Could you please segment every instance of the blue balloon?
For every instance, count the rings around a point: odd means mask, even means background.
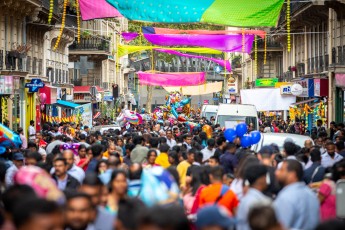
[[[252,142],[252,144],[256,144],[260,141],[261,137],[261,133],[258,131],[252,131],[250,134]]]
[[[230,129],[226,129],[226,131],[224,133],[224,137],[225,137],[227,141],[232,142],[234,141],[236,137],[236,133],[235,129],[229,128]]]
[[[250,135],[244,135],[243,137],[242,135],[241,142],[241,146],[244,148],[250,147],[252,144],[252,140]]]
[[[236,128],[236,133],[238,137],[242,137],[243,135],[247,133],[247,127],[246,123],[241,123],[237,125]]]

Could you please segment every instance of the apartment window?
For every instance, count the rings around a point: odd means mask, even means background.
[[[27,72],[32,73],[31,66],[31,57],[29,56],[27,56],[26,64],[26,68]]]

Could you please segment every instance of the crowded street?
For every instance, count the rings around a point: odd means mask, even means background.
[[[197,0],[0,0],[0,230],[345,230],[345,2],[340,0]]]

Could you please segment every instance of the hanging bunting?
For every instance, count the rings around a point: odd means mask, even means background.
[[[184,34],[180,35],[172,34],[165,35],[157,34],[144,34],[145,39],[147,39],[151,43],[155,45],[166,46],[188,46],[205,47],[223,51],[224,52],[242,52],[242,34],[232,35],[188,35]],[[245,35],[245,50],[244,48],[245,53],[250,53],[251,51],[254,38],[255,35]]]
[[[117,54],[119,58],[126,55],[133,53],[142,51],[147,50],[155,49],[160,48],[168,50],[174,50],[178,51],[195,53],[202,54],[221,54],[222,52],[217,50],[206,48],[168,48],[157,46],[138,46],[124,45],[118,44]]]
[[[207,60],[214,62],[223,67],[226,67],[226,70],[230,72],[231,70],[231,66],[229,61],[219,59],[208,57],[195,55],[187,54],[179,52],[173,50],[159,49],[155,49],[156,51],[161,52],[168,53],[168,54],[180,56],[190,58],[196,58],[200,59]]]
[[[130,20],[144,21],[149,22],[172,23],[206,23],[240,27],[272,27],[276,25],[284,0],[240,0],[242,1],[234,0],[176,0],[167,2],[166,0],[143,0],[139,1],[127,0],[107,0],[107,2],[114,6],[121,14]]]
[[[286,11],[287,15],[287,51],[290,52],[291,48],[291,32],[290,28],[291,24],[291,19],[290,4],[290,0],[287,0],[287,13]]]
[[[167,28],[149,27],[142,27],[142,30],[144,34],[185,34],[206,35],[212,35],[233,34],[239,34],[243,33],[247,35],[257,35],[263,38],[265,37],[266,33],[264,30],[246,30],[244,29],[240,30],[236,29],[222,30],[187,30],[171,29]]]
[[[205,81],[205,72],[174,72],[170,73],[164,72],[165,73],[157,72],[138,72],[139,81],[141,85],[160,86],[190,86],[203,84]]]
[[[66,13],[68,0],[64,0],[63,7],[63,9],[62,20],[59,34],[56,41],[53,49],[54,51],[58,48],[65,25]]]
[[[79,0],[80,9],[82,20],[90,20],[94,19],[107,18],[122,17],[122,16],[117,9],[116,9],[104,0]]]
[[[139,36],[139,33],[123,32],[121,34],[122,36],[125,41],[126,42],[128,43],[133,40]]]
[[[264,66],[266,64],[267,56],[267,38],[265,35],[264,40]]]
[[[80,13],[79,0],[76,0],[76,4],[77,18],[77,42],[79,45],[80,41]]]
[[[48,24],[51,24],[52,16],[53,16],[54,4],[54,0],[50,0],[49,12],[48,17]]]

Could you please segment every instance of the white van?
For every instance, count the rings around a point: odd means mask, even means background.
[[[216,124],[220,124],[221,127],[229,128],[233,128],[235,126],[239,123],[245,122],[248,125],[253,124],[253,130],[259,130],[258,119],[258,114],[255,106],[253,105],[235,104],[220,104],[218,108],[218,110],[216,118]]]
[[[203,105],[201,113],[201,117],[206,117],[206,119],[210,121],[210,119],[212,116],[216,117],[218,109],[218,105]]]

